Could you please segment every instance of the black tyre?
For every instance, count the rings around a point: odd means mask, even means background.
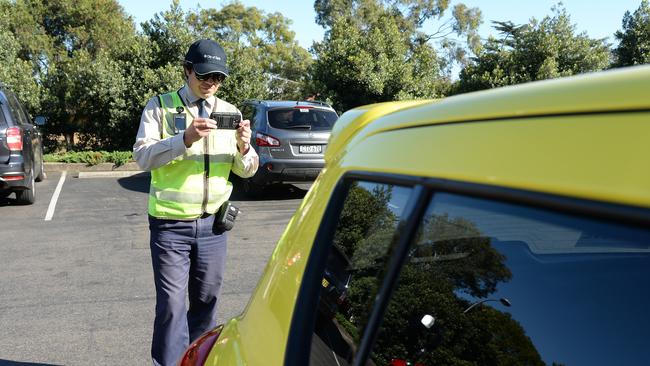
[[[35,203],[35,188],[34,169],[32,168],[29,175],[28,180],[27,189],[16,191],[16,201],[18,204],[27,205]]]

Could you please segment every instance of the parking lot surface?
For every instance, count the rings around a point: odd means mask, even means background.
[[[36,184],[36,204],[29,206],[17,206],[11,198],[0,201],[0,365],[150,365],[149,349],[155,297],[151,270],[146,209],[149,179],[145,174],[127,177],[79,178],[73,174],[50,172],[46,181]],[[239,314],[243,309],[277,241],[305,193],[304,187],[284,186],[273,187],[260,200],[247,200],[236,192],[231,198],[242,211],[229,237],[228,258],[218,317],[219,322]]]

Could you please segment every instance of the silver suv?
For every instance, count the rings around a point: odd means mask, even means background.
[[[324,153],[331,130],[338,117],[333,108],[324,102],[314,101],[287,101],[249,100],[243,103],[241,110],[244,118],[251,120],[252,136],[252,145],[256,150],[260,158],[260,167],[254,177],[242,180],[242,188],[245,193],[251,195],[258,195],[263,191],[264,187],[272,183],[292,183],[312,181],[317,177],[324,165]]]

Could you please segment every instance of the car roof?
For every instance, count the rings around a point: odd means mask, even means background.
[[[259,104],[269,108],[287,107],[304,106],[316,107],[320,108],[333,109],[330,105],[324,102],[320,101],[315,101],[277,100],[247,100],[246,103],[255,104]]]
[[[357,108],[344,113],[335,124],[325,157],[327,164],[379,172],[429,177],[505,187],[650,208],[650,173],[645,162],[650,151],[646,136],[650,136],[650,88],[650,65],[583,75],[466,94],[443,99],[384,103]],[[415,162],[411,164],[406,156],[412,156]]]
[[[368,129],[362,132],[367,125],[373,122],[375,128],[388,129],[413,127],[428,124],[479,122],[502,119],[571,114],[623,111],[646,110],[650,108],[649,88],[650,80],[650,65],[626,68],[557,79],[541,81],[463,94],[438,100],[401,101],[372,104],[356,108],[344,113],[336,123],[328,149],[333,153],[353,135],[360,133],[370,133]],[[380,116],[391,114],[391,118],[379,119]]]

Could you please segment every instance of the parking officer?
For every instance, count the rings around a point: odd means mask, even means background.
[[[229,72],[224,49],[213,40],[202,39],[192,44],[186,54],[183,67],[186,83],[179,90],[151,98],[144,109],[133,150],[135,159],[141,168],[152,172],[148,206],[151,252],[156,295],[155,317],[151,352],[154,365],[175,365],[189,343],[216,325],[216,309],[223,277],[226,254],[226,232],[214,226],[215,213],[231,194],[232,186],[228,179],[230,171],[242,177],[250,177],[256,172],[259,160],[255,150],[250,147],[250,121],[243,120],[235,131],[218,129],[214,120],[208,118],[211,112],[239,112],[236,107],[214,96]],[[189,308],[186,307],[186,291],[189,297]]]

